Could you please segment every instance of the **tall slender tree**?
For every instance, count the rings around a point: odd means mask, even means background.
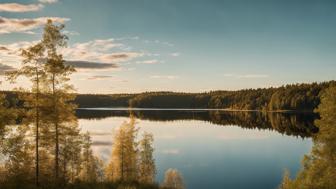
[[[31,117],[35,125],[35,175],[36,179],[35,180],[36,186],[39,186],[39,141],[40,137],[39,135],[40,123],[42,100],[41,101],[42,95],[41,84],[45,78],[44,65],[44,61],[43,57],[44,53],[44,47],[41,43],[37,43],[37,44],[30,47],[26,49],[21,50],[21,55],[23,59],[21,67],[17,70],[8,73],[8,79],[13,82],[20,76],[25,76],[23,77],[29,78],[32,83],[32,87],[29,91],[20,90],[24,93],[20,97],[25,103],[25,107],[34,112]]]
[[[47,89],[48,104],[50,121],[53,125],[55,134],[54,138],[55,148],[55,165],[54,169],[56,182],[60,181],[59,180],[60,174],[60,141],[62,140],[65,141],[66,135],[69,130],[69,126],[65,127],[64,125],[68,125],[72,122],[76,125],[76,120],[74,113],[75,106],[70,103],[75,96],[71,94],[73,91],[73,86],[67,83],[70,79],[69,77],[75,70],[73,67],[65,65],[65,62],[62,55],[58,52],[60,48],[66,47],[68,37],[62,33],[64,25],[56,25],[49,19],[46,25],[45,24],[44,30],[43,37],[41,42],[44,47],[46,51],[45,66],[44,65],[45,77],[45,86]],[[61,139],[61,134],[64,137]]]

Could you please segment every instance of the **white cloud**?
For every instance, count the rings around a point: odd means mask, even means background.
[[[33,32],[31,31],[42,26],[47,23],[47,20],[51,20],[58,23],[63,23],[70,20],[69,18],[53,17],[42,17],[30,19],[23,18],[23,19],[10,18],[0,17],[0,34],[17,33]]]
[[[140,61],[135,62],[138,64],[156,64],[161,62],[155,59],[152,60],[148,60]]]
[[[76,35],[80,35],[80,33],[75,31],[71,31],[65,30],[63,33],[66,35],[72,35],[70,36]]]
[[[1,3],[0,6],[0,12],[31,12],[38,11],[44,7],[42,4],[28,4],[10,3]]]
[[[20,51],[21,48],[26,48],[38,42],[36,41],[29,42],[27,41],[20,41],[22,42],[18,42],[9,44],[0,44],[0,52],[1,62],[2,62],[13,67],[18,67],[19,63],[21,62]]]
[[[115,41],[117,40],[110,38],[112,39],[99,39],[81,43],[77,43],[72,45],[68,48],[63,49],[62,52],[67,60],[84,61],[99,62],[108,63],[119,63],[134,59],[135,58],[143,56],[144,54],[140,52],[112,52],[116,48],[124,45]]]
[[[229,73],[227,74],[222,75],[225,77],[228,77],[240,79],[254,79],[263,78],[267,78],[270,76],[266,74],[235,74]]]
[[[180,76],[172,75],[154,75],[150,76],[150,78],[155,79],[167,79],[172,80],[180,78],[178,77]]]
[[[180,53],[176,52],[174,53],[172,53],[171,56],[176,57],[180,56]]]
[[[39,2],[44,3],[53,4],[51,3],[56,3],[59,1],[57,0],[39,0]]]

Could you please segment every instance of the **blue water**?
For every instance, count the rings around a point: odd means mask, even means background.
[[[287,136],[271,130],[246,129],[233,125],[219,126],[206,121],[189,120],[183,121],[153,121],[137,119],[137,127],[139,127],[139,137],[145,131],[153,133],[155,150],[154,154],[157,168],[157,182],[162,182],[166,170],[170,168],[175,168],[179,170],[183,176],[186,188],[191,189],[266,189],[277,188],[281,181],[284,170],[287,169],[291,172],[291,175],[295,175],[300,168],[300,162],[304,155],[310,151],[312,144],[311,139],[304,139],[291,136]],[[113,139],[112,135],[113,129],[119,126],[124,121],[128,121],[128,117],[108,117],[103,119],[95,120],[80,119],[79,123],[83,130],[90,132],[94,143],[93,147],[95,154],[107,162],[109,161]]]

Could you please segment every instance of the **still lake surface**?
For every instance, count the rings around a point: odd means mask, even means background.
[[[157,182],[161,182],[164,177],[164,172],[171,167],[179,170],[183,176],[186,189],[202,189],[206,188],[217,189],[267,189],[276,188],[281,182],[284,170],[287,169],[295,176],[301,166],[301,161],[304,155],[309,153],[312,147],[311,134],[317,132],[314,122],[315,116],[310,114],[284,114],[278,113],[266,114],[255,112],[230,112],[218,110],[196,110],[186,109],[182,110],[138,109],[131,110],[120,108],[115,109],[103,108],[91,109],[77,109],[77,116],[79,120],[79,124],[83,131],[89,131],[92,137],[94,153],[106,162],[110,159],[113,142],[113,130],[125,121],[129,121],[130,114],[136,118],[140,136],[145,131],[154,134],[154,154],[157,171]]]

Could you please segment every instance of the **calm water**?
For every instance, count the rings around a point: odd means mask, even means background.
[[[79,123],[82,130],[91,132],[94,153],[107,162],[110,158],[113,141],[113,129],[121,125],[124,121],[128,121],[130,113],[137,118],[137,127],[139,127],[139,137],[144,131],[151,132],[154,136],[155,158],[157,170],[157,181],[162,182],[165,171],[169,168],[176,168],[182,173],[187,189],[200,189],[209,188],[214,189],[233,188],[265,189],[276,188],[281,182],[284,169],[288,169],[294,176],[300,168],[300,163],[304,155],[310,152],[312,142],[309,136],[318,130],[313,124],[314,116],[305,114],[294,115],[290,114],[265,114],[249,112],[227,112],[216,110],[173,110],[167,111],[157,110],[136,110],[131,112],[121,109],[92,109],[88,110],[78,110]]]

